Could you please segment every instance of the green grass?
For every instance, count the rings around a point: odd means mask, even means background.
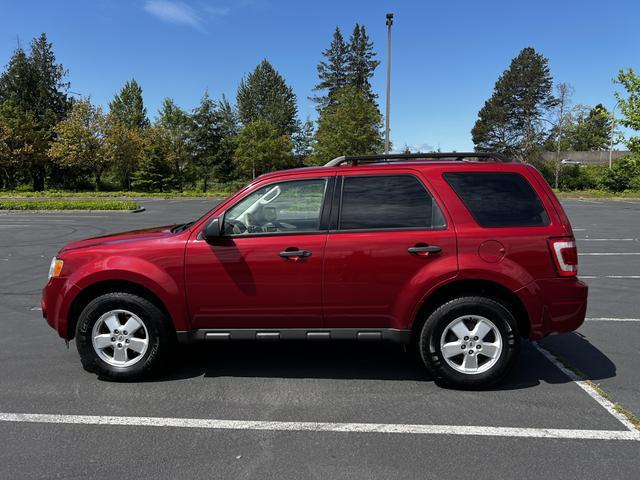
[[[560,191],[554,190],[557,196],[562,199],[572,199],[585,198],[617,200],[640,199],[640,191],[633,191],[617,192],[615,193],[601,190],[589,189],[591,190]]]
[[[0,210],[119,210],[128,211],[140,208],[139,204],[134,201],[129,200],[95,199],[77,199],[33,200],[5,199],[0,199]]]
[[[226,197],[238,191],[244,184],[232,184],[228,185],[220,185],[205,192],[198,191],[146,192],[124,191],[81,191],[77,192],[57,190],[48,190],[40,192],[26,191],[18,191],[0,190],[0,199],[5,198],[166,198],[189,197],[197,198]]]

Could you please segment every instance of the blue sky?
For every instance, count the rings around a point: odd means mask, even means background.
[[[640,71],[640,3],[636,0],[620,1],[488,1],[370,1],[184,0],[3,1],[0,18],[0,64],[6,65],[19,37],[23,45],[44,30],[49,36],[59,60],[68,68],[72,91],[91,96],[94,102],[105,106],[125,81],[133,77],[143,86],[145,102],[152,118],[164,97],[171,96],[184,108],[193,109],[206,88],[214,98],[224,93],[233,100],[239,79],[267,57],[296,91],[301,119],[316,115],[308,98],[317,79],[316,66],[337,24],[348,35],[356,22],[365,24],[382,62],[372,82],[383,108],[385,99],[386,38],[385,13],[395,12],[393,32],[391,137],[396,149],[406,144],[415,148],[439,147],[446,151],[472,149],[470,132],[480,107],[489,96],[497,78],[522,48],[530,45],[549,58],[553,79],[571,83],[575,89],[573,102],[593,105],[602,101],[609,109],[614,103],[612,79],[620,68],[631,67]]]

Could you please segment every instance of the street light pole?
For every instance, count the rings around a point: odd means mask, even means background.
[[[386,13],[386,24],[388,28],[388,51],[387,74],[386,97],[386,104],[385,127],[385,154],[389,154],[390,138],[389,122],[390,116],[390,87],[391,65],[391,27],[393,23],[393,13]]]
[[[612,113],[612,119],[610,135],[610,139],[609,158],[609,169],[613,168],[612,167],[612,156],[613,144],[613,140],[615,125],[615,111],[617,107],[617,103],[613,106]]]

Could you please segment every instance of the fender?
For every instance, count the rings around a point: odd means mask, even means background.
[[[154,294],[163,304],[171,317],[176,330],[188,330],[188,324],[184,287],[176,282],[175,278],[183,279],[182,271],[177,275],[172,275],[157,265],[143,258],[122,255],[94,259],[82,265],[68,277],[68,281],[75,287],[69,291],[69,298],[65,299],[64,306],[60,314],[66,319],[70,308],[79,293],[92,285],[105,281],[125,281],[140,285]]]

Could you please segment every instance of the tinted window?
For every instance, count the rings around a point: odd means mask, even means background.
[[[258,189],[247,196],[228,210],[224,217],[224,234],[229,235],[281,232],[310,231],[318,230],[326,183],[325,179],[293,181],[271,184]]]
[[[478,224],[484,227],[538,226],[548,225],[549,218],[539,198],[527,180],[519,174],[511,173],[470,172],[466,173],[448,173],[444,174],[445,179],[461,199]]]
[[[397,176],[378,176],[344,177],[342,200],[339,228],[343,230],[361,229],[400,228],[436,228],[444,226],[444,220],[440,210],[422,184],[417,178],[409,175],[399,175]]]

